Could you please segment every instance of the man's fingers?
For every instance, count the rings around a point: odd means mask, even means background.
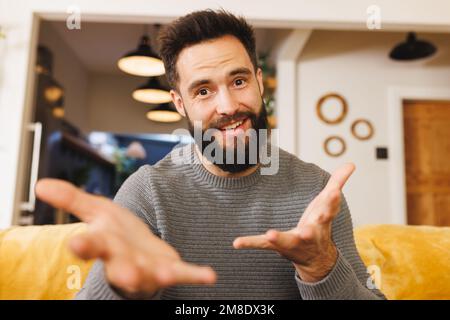
[[[329,179],[327,184],[323,190],[318,194],[308,206],[298,224],[300,228],[305,222],[326,224],[333,220],[339,211],[337,206],[340,202],[341,198],[341,190],[355,169],[354,163],[347,163],[335,170]]]
[[[317,206],[317,210],[318,214],[314,216],[314,222],[321,224],[329,224],[336,216],[339,212],[340,205],[341,201],[341,191],[337,189],[333,189],[328,192],[327,193],[324,201],[320,202]]]
[[[275,230],[267,230],[266,235],[267,239],[276,247],[280,250],[288,250],[300,244],[300,240],[301,242],[300,235],[293,230],[282,232]]]
[[[166,287],[171,286],[178,284],[213,284],[217,281],[217,276],[215,272],[211,267],[205,266],[200,266],[180,261],[177,261],[170,265],[157,271],[156,273],[158,282],[162,287]]]
[[[354,171],[356,167],[351,163],[347,163],[334,171],[325,187],[321,192],[310,204],[299,222],[298,226],[301,226],[305,222],[324,224],[327,224],[331,222],[339,212],[339,206],[341,199],[341,191],[346,182]]]
[[[98,197],[93,196],[86,193],[77,188],[73,185],[65,181],[56,179],[42,179],[37,182],[36,187],[36,191],[37,197],[55,207],[62,209],[75,215],[85,222],[90,222],[95,215],[107,210],[109,205],[107,201]]]
[[[69,245],[70,248],[74,253],[76,255],[82,259],[87,260],[97,258],[106,259],[107,251],[104,239],[98,235],[91,233],[87,232],[75,236],[70,240]]]
[[[239,237],[235,239],[233,243],[233,247],[236,249],[268,249],[272,250],[276,248],[275,247],[269,240],[265,234],[263,235],[247,236],[243,237]]]
[[[348,179],[354,171],[356,166],[352,163],[347,163],[335,170],[331,176],[325,188],[326,189],[337,189],[341,190]]]

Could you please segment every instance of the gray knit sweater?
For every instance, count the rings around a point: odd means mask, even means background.
[[[336,265],[326,278],[316,283],[305,283],[300,280],[291,262],[272,251],[243,249],[237,250],[232,247],[233,240],[239,236],[262,234],[271,228],[284,231],[295,227],[307,206],[324,187],[330,175],[316,165],[304,162],[279,148],[279,169],[276,175],[261,175],[261,168],[248,176],[236,178],[219,177],[210,173],[200,163],[192,145],[174,149],[170,154],[153,166],[144,165],[124,183],[115,197],[115,202],[129,209],[149,225],[152,232],[173,246],[185,261],[203,265],[209,265],[217,272],[217,283],[212,286],[191,285],[175,286],[159,291],[154,299],[377,299],[385,297],[377,289],[367,289],[368,275],[355,247],[350,212],[344,199],[340,212],[333,222],[333,239],[338,249],[338,257]],[[119,299],[123,298],[106,282],[102,262],[96,260],[82,289],[77,295],[76,299]],[[181,151],[183,163],[172,161],[172,155]]]

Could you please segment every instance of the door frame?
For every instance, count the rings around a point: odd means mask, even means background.
[[[450,88],[446,87],[405,87],[388,87],[388,112],[390,153],[389,180],[391,199],[391,217],[392,223],[407,225],[406,184],[404,142],[403,109],[403,100],[446,100],[450,101]]]
[[[20,133],[15,147],[16,137],[7,143],[0,136],[0,149],[12,149],[5,158],[12,169],[4,181],[5,189],[0,182],[0,199],[3,205],[0,214],[0,228],[15,224],[20,213],[19,206],[23,193],[23,179],[18,178],[24,175],[24,153],[29,142],[24,136],[26,124],[30,118],[30,111],[32,107],[30,89],[34,84],[33,73],[36,43],[38,35],[34,26],[39,25],[41,19],[50,20],[65,20],[69,14],[66,12],[68,1],[62,1],[57,4],[41,3],[26,4],[20,14],[21,24],[26,24],[27,30],[19,30],[19,36],[29,40],[25,42],[25,49],[19,51],[20,57],[27,66],[25,80],[17,85],[10,80],[4,87],[8,89],[15,88],[11,92],[20,94],[20,98],[7,100],[10,107],[16,107],[22,119],[19,127],[14,120],[11,128]],[[103,1],[86,1],[77,1],[81,4],[85,3],[83,10],[83,21],[148,23],[150,19],[155,23],[166,23],[177,17],[185,9],[182,5],[174,12],[168,15],[164,5],[160,3],[151,5],[147,4],[144,8],[127,7],[121,8],[122,4],[113,3],[105,8]],[[282,12],[269,19],[264,12],[265,8],[261,6],[261,11],[257,11],[249,21],[255,27],[279,27],[297,29],[328,27],[334,30],[366,30],[364,14],[359,22],[353,15],[342,17],[340,12],[334,12],[334,16],[317,16],[314,8],[309,8],[293,20],[281,19]],[[408,21],[410,26],[415,26],[416,31],[422,30],[440,32],[446,32],[450,24],[444,21],[433,25],[427,24],[421,20],[421,23]],[[404,30],[405,21],[399,19],[391,23],[383,23],[383,29],[390,32]],[[405,207],[404,200],[397,206],[403,211],[397,211],[396,221],[405,221]],[[405,189],[404,185],[394,191],[403,198]],[[237,9],[240,3],[236,2],[227,6],[227,10]],[[393,184],[403,183],[404,177],[400,176],[400,180]],[[16,23],[19,19],[13,15],[12,21]],[[311,12],[317,18],[310,20]],[[246,10],[238,9],[243,14]],[[0,161],[3,155],[0,150]],[[393,102],[397,98],[394,94]],[[403,163],[399,163],[404,170]],[[396,207],[392,206],[393,213]],[[202,3],[196,7],[201,8]],[[394,102],[394,107],[399,102]],[[398,134],[396,130],[391,131]],[[151,6],[155,7],[150,10]],[[403,145],[402,141],[399,145]]]
[[[17,160],[17,166],[15,172],[15,182],[11,216],[7,217],[0,217],[0,228],[8,227],[19,224],[21,213],[21,203],[28,197],[25,182],[25,176],[29,174],[27,165],[29,160],[26,156],[27,152],[31,147],[31,140],[27,128],[32,119],[34,111],[33,98],[35,93],[33,89],[35,86],[35,65],[37,57],[37,51],[40,26],[43,20],[52,21],[66,21],[69,14],[62,10],[52,11],[38,11],[33,9],[28,17],[29,31],[29,44],[26,57],[27,61],[26,74],[26,84],[24,88],[24,100],[20,130],[19,144]],[[103,22],[124,23],[128,22],[139,23],[146,23],[150,20],[154,23],[167,23],[176,17],[170,16],[164,17],[151,15],[143,16],[126,15],[94,13],[87,12],[83,14],[83,22]],[[0,137],[0,149],[2,140]],[[0,116],[2,110],[0,108]]]
[[[32,118],[33,108],[33,99],[35,82],[34,66],[37,58],[36,50],[38,45],[39,31],[40,25],[43,20],[54,21],[65,21],[69,14],[62,10],[49,11],[32,9],[30,13],[31,20],[29,33],[30,39],[27,61],[26,90],[24,91],[25,101],[23,108],[23,115],[20,127],[19,147],[15,175],[14,197],[11,216],[0,222],[0,228],[18,224],[21,213],[20,205],[23,199],[27,197],[24,177],[28,174],[26,153],[31,147],[31,140],[26,129]],[[158,23],[163,24],[168,23],[177,18],[177,15],[169,15],[133,13],[119,14],[115,12],[103,13],[95,13],[85,10],[82,15],[84,22],[136,23]],[[269,21],[254,19],[249,19],[250,23],[255,27],[275,28],[280,27],[292,29],[288,44],[292,44],[294,38],[303,40],[297,46],[296,52],[298,53],[304,46],[311,32],[311,29],[295,29],[296,23],[291,23],[280,20],[275,20]],[[294,137],[292,145],[294,147],[288,149],[294,153],[297,139],[292,133],[296,119],[292,116],[286,117],[286,112],[282,112],[279,116],[285,121],[289,121],[290,128],[282,130],[283,137]],[[295,69],[290,68],[287,70],[279,70],[277,77],[280,79],[295,75]],[[285,91],[284,98],[291,98],[291,110],[295,105],[295,91]],[[298,54],[291,57],[284,57],[284,62],[297,63],[298,58]],[[295,88],[295,84],[289,84]],[[2,141],[0,138],[0,148]]]

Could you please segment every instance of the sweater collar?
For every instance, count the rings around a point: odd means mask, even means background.
[[[202,163],[195,149],[195,145],[192,144],[187,147],[190,147],[190,151],[188,154],[191,160],[189,165],[195,176],[200,182],[205,182],[209,184],[219,188],[234,189],[238,189],[245,188],[251,186],[255,184],[262,179],[261,172],[261,167],[258,167],[255,171],[248,175],[239,177],[226,177],[218,176],[208,171]]]

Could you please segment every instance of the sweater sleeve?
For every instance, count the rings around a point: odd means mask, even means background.
[[[295,271],[295,279],[303,299],[332,299],[336,300],[353,299],[371,300],[374,299],[387,299],[377,288],[369,289],[367,284],[372,283],[366,268],[357,251],[353,233],[353,226],[349,209],[346,200],[342,194],[341,209],[332,224],[332,237],[338,251],[338,257],[335,265],[332,270],[325,278],[318,282],[314,283],[308,283],[301,280]],[[325,183],[329,178],[329,174],[325,172]]]
[[[147,199],[151,197],[145,197],[146,194],[151,191],[148,182],[146,184],[146,166],[143,166],[126,180],[117,193],[114,199],[114,202],[128,209],[142,219],[149,227],[154,234],[160,237],[157,227],[156,218],[152,206]],[[126,299],[116,289],[109,284],[105,276],[105,272],[103,262],[98,259],[94,263],[82,288],[74,298],[78,300],[121,300]],[[160,298],[162,291],[162,289],[148,299],[152,300],[156,300]]]

